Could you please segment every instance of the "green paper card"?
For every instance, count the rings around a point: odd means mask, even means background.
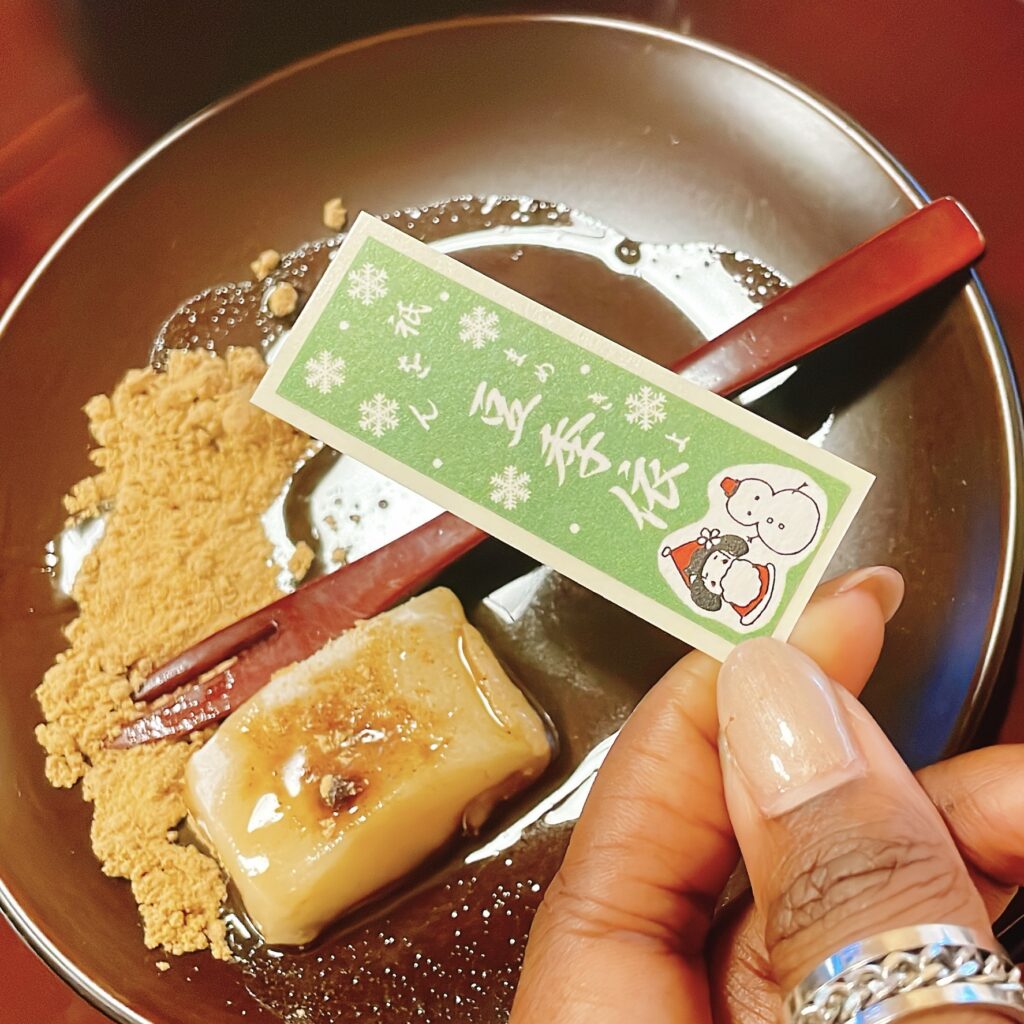
[[[707,653],[722,659],[737,642],[757,635],[786,639],[871,485],[872,476],[617,345],[365,214],[360,216],[255,392],[254,403],[350,455]]]

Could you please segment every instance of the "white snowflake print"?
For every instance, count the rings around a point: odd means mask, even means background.
[[[341,386],[345,381],[346,364],[344,359],[333,356],[327,349],[322,349],[316,356],[306,361],[305,366],[305,383],[309,388],[317,390],[321,395],[327,395],[336,387]]]
[[[529,488],[530,476],[527,472],[520,472],[516,466],[510,465],[505,467],[501,473],[495,474],[490,478],[490,500],[509,511],[514,510],[520,502],[526,502],[530,497],[531,493]]]
[[[387,271],[366,261],[362,266],[348,274],[348,296],[368,306],[388,295],[387,281],[388,277]]]
[[[370,433],[379,438],[387,432],[395,429],[399,425],[398,402],[387,397],[383,393],[377,392],[372,398],[360,403],[359,408],[360,418],[358,422],[359,429]]]
[[[461,316],[459,322],[461,330],[459,336],[460,340],[468,343],[475,349],[481,349],[489,342],[497,340],[500,335],[498,314],[477,305],[472,311]]]
[[[637,393],[631,394],[626,397],[627,412],[625,417],[627,422],[639,426],[641,430],[646,431],[650,430],[654,424],[662,422],[666,419],[665,403],[667,398],[663,393],[654,391],[650,386],[642,386]]]

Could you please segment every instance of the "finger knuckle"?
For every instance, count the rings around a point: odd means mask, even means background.
[[[966,862],[974,867],[975,873],[982,876],[998,888],[1014,889],[1024,877],[1024,827],[1021,822],[1018,778],[1007,774],[1007,763],[990,756],[990,751],[977,751],[921,773],[927,789]]]
[[[665,871],[665,864],[673,853],[654,842],[645,845],[645,857],[637,858],[635,842],[625,842],[614,836],[605,836],[590,845],[585,863],[569,855],[547,889],[541,909],[549,927],[586,939],[603,939],[615,941],[646,941],[673,952],[684,953],[699,949],[711,918],[715,900],[687,886],[675,884],[675,872]],[[632,864],[629,874],[609,869],[612,864],[623,861],[627,856]]]
[[[670,943],[673,937],[658,921],[654,921],[623,903],[616,894],[604,893],[588,886],[578,884],[572,871],[563,867],[553,879],[545,895],[540,912],[546,919],[548,926],[583,939],[642,939],[661,944]]]
[[[848,832],[806,843],[779,866],[786,882],[768,910],[766,925],[766,941],[777,957],[787,946],[818,945],[817,937],[862,928],[877,930],[886,921],[909,915],[915,908],[946,904],[952,908],[958,899],[956,874],[950,869],[947,853],[934,841],[907,832],[875,836]]]

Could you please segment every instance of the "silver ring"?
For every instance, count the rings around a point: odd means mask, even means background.
[[[969,929],[949,925],[931,924],[887,931],[846,946],[825,960],[788,994],[784,1003],[784,1018],[792,1024],[887,1024],[926,1010],[962,1006],[990,1010],[1024,1023],[1024,987],[1021,982],[1021,971],[998,944]]]

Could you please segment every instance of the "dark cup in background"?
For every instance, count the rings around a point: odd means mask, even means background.
[[[251,0],[51,0],[89,80],[117,110],[158,128],[166,127],[242,85],[292,61],[345,41],[404,25],[453,17],[508,12],[569,13],[626,17],[665,27],[675,27],[681,0],[407,0],[360,0],[285,0],[278,2]]]

